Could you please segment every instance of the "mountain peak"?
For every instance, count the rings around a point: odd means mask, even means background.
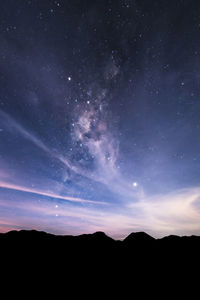
[[[133,232],[127,236],[124,240],[125,243],[136,242],[146,242],[153,241],[154,239],[153,237],[144,232]]]

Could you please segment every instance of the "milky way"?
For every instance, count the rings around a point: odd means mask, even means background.
[[[5,232],[12,229],[36,229],[59,234],[79,234],[101,230],[114,237],[121,238],[133,231],[145,231],[154,236],[162,236],[168,234],[200,234],[200,87],[199,83],[200,65],[200,4],[194,0],[166,1],[105,0],[99,1],[58,1],[16,1],[12,0],[0,3],[0,198],[0,231]]]

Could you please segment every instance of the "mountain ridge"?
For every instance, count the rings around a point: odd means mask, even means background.
[[[70,274],[79,273],[83,279],[86,275],[86,271],[90,271],[90,277],[97,276],[101,273],[108,277],[123,276],[122,274],[126,274],[131,273],[132,278],[137,278],[138,275],[151,277],[153,273],[157,275],[164,272],[172,274],[174,269],[177,273],[184,272],[200,265],[199,259],[200,247],[200,236],[169,236],[158,239],[152,237],[144,232],[132,233],[123,240],[115,240],[108,236],[102,232],[95,232],[91,234],[84,234],[76,236],[68,235],[56,235],[44,232],[33,230],[23,230],[19,231],[12,231],[0,234],[0,251],[1,263],[5,262],[6,269],[9,263],[9,267],[13,270],[13,265],[16,270],[26,269],[31,270],[43,270],[46,277],[47,276],[64,272]]]
[[[132,232],[123,239],[115,239],[111,237],[104,232],[100,231],[96,231],[96,232],[77,235],[59,235],[33,229],[29,230],[23,230],[25,229],[21,230],[12,230],[4,233],[0,233],[0,238],[5,237],[13,238],[18,236],[19,237],[36,237],[42,236],[45,238],[49,237],[50,238],[54,238],[52,237],[59,238],[88,238],[93,237],[101,239],[103,238],[113,240],[113,241],[130,242],[130,241],[139,242],[140,240],[149,241],[173,240],[190,239],[199,239],[200,241],[200,236],[196,235],[169,235],[159,238],[155,238],[145,232],[140,231],[134,232]]]

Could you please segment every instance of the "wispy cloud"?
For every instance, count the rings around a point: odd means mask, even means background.
[[[99,178],[93,174],[90,173],[86,170],[84,170],[79,166],[75,164],[70,162],[70,160],[66,159],[68,158],[57,152],[52,150],[34,134],[25,128],[18,122],[8,114],[1,110],[0,111],[1,123],[10,131],[15,131],[21,134],[22,137],[30,141],[40,149],[42,150],[51,157],[52,157],[64,164],[64,166],[68,168],[73,172],[89,179],[99,181]],[[102,153],[98,151],[99,153],[100,154],[96,153],[100,157],[102,157]]]
[[[7,217],[1,218],[1,227],[5,222],[5,227],[9,227],[9,224],[15,224],[17,228],[36,228],[40,230],[45,230],[62,234],[66,234],[69,232],[72,234],[77,234],[93,232],[99,230],[104,231],[108,234],[116,238],[122,238],[133,231],[145,231],[154,236],[159,237],[170,234],[199,234],[200,228],[200,210],[196,207],[200,197],[200,188],[192,188],[181,190],[165,195],[154,196],[150,198],[146,197],[137,202],[130,203],[123,206],[112,205],[109,209],[105,209],[104,206],[99,206],[97,210],[95,205],[78,206],[74,206],[68,202],[60,202],[59,206],[52,202],[47,200],[48,194],[38,193],[38,196],[44,196],[43,201],[39,202],[30,198],[32,191],[28,192],[26,201],[17,196],[11,200],[3,199],[0,200],[1,211],[6,208],[10,211]],[[21,213],[12,215],[12,211],[20,210]],[[54,229],[53,224],[57,224]]]
[[[33,134],[31,133],[27,130],[20,124],[16,121],[9,115],[1,110],[0,111],[1,124],[2,122],[6,128],[11,131],[14,130],[21,134],[25,139],[29,140],[39,147],[41,149],[46,152],[50,154],[48,147],[46,147],[44,143]]]
[[[34,134],[25,128],[18,122],[8,114],[0,110],[1,121],[8,130],[15,131],[21,134],[22,137],[30,141],[49,156],[55,158],[60,162],[68,169],[72,171],[72,173],[82,176],[82,182],[84,178],[86,178],[92,181],[100,182],[103,185],[118,197],[121,197],[121,202],[128,201],[137,200],[143,195],[143,191],[141,187],[134,189],[131,182],[124,179],[117,166],[118,152],[118,143],[109,132],[105,121],[102,116],[101,111],[99,115],[92,105],[91,109],[80,111],[79,112],[77,121],[74,127],[74,135],[76,140],[82,143],[87,149],[90,155],[93,157],[95,166],[94,170],[88,170],[80,165],[71,161],[67,156],[62,155],[62,154],[50,149],[45,143]]]
[[[5,182],[0,182],[0,188],[8,189],[17,191],[29,193],[36,194],[41,196],[52,197],[50,198],[65,200],[75,202],[86,203],[99,204],[104,205],[108,203],[102,201],[102,202],[95,201],[79,198],[66,196],[64,195],[58,195],[54,193],[44,191],[36,189],[33,189],[25,187],[12,184]]]
[[[199,233],[200,229],[200,212],[196,206],[200,196],[200,187],[195,187],[193,188],[183,189],[179,190],[166,194],[155,195],[150,197],[147,196],[139,200],[140,201],[127,204],[127,206],[131,212],[137,211],[137,220],[140,220],[140,225],[147,227],[145,228],[151,227],[151,229],[158,233],[166,234],[177,233],[181,234],[183,233],[187,234],[188,233],[195,232]]]

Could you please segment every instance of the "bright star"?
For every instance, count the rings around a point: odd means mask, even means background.
[[[68,81],[71,81],[71,77],[68,77]]]
[[[133,186],[136,187],[138,186],[138,183],[137,182],[133,182]]]

